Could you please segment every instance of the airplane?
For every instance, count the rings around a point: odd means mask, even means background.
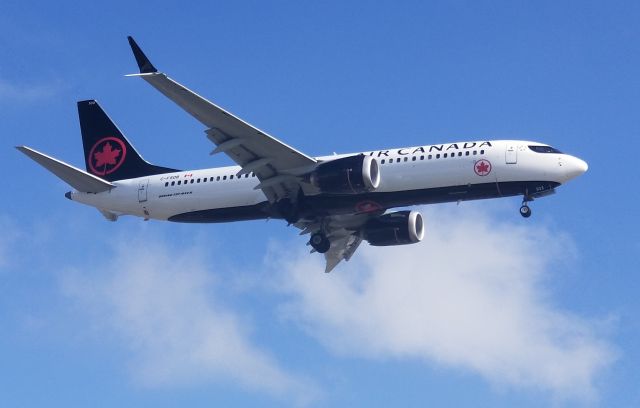
[[[215,145],[210,154],[224,153],[238,165],[234,166],[185,171],[151,164],[142,157],[95,100],[77,102],[83,144],[86,171],[25,146],[15,147],[75,189],[64,194],[68,199],[97,208],[109,221],[116,221],[121,215],[131,215],[149,219],[189,223],[213,223],[265,219],[281,219],[301,230],[300,235],[309,234],[310,251],[324,254],[326,265],[325,272],[331,272],[341,260],[349,261],[363,240],[374,246],[406,245],[419,242],[424,238],[424,219],[417,210],[392,210],[418,205],[519,196],[523,197],[520,213],[525,219],[531,216],[529,202],[554,193],[557,187],[585,173],[589,167],[586,162],[543,143],[519,140],[483,140],[387,149],[355,153],[313,157],[299,151],[246,122],[190,90],[156,69],[132,37],[127,37],[140,72],[128,76],[140,77],[204,125],[207,138]]]

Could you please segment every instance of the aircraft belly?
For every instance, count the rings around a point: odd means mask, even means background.
[[[548,189],[553,189],[560,184],[550,181],[521,181],[496,183],[494,180],[490,182],[418,189],[388,192],[377,192],[355,195],[319,195],[305,198],[305,206],[302,212],[302,216],[327,215],[348,214],[378,211],[396,207],[476,200],[520,195],[528,189],[534,192],[536,187],[543,186]]]
[[[153,207],[157,216],[162,216],[163,219],[170,219],[176,215],[188,213],[194,213],[216,209],[249,207],[266,200],[265,196],[261,191],[253,189],[246,185],[240,185],[231,190],[227,189],[215,188],[203,190],[195,188],[190,190],[171,192],[159,196],[157,200],[157,206]]]

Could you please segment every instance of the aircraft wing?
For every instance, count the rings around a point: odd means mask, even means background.
[[[302,220],[295,223],[294,226],[302,230],[299,235],[309,234],[316,232],[322,228],[331,244],[329,250],[324,254],[326,263],[325,273],[331,272],[342,260],[349,261],[363,240],[360,232],[364,225],[372,218],[378,216],[385,212],[382,210],[372,212],[356,214],[329,216],[325,217],[320,221]]]
[[[331,272],[343,259],[348,261],[355,252],[363,240],[358,234],[351,234],[341,237],[334,237],[330,238],[331,244],[330,250],[324,254],[326,263],[325,273]]]
[[[316,165],[317,161],[280,141],[237,117],[173,80],[163,73],[157,71],[132,37],[127,37],[141,72],[131,76],[139,76],[207,127],[206,135],[217,146],[210,154],[223,152],[243,168],[238,175],[254,172],[261,182],[257,188],[262,189],[269,201],[274,202],[287,197],[296,197],[300,187],[298,175],[308,172]]]

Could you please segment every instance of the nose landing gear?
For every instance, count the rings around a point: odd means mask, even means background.
[[[528,202],[533,201],[533,199],[528,193],[528,189],[524,194],[523,198],[522,205],[519,210],[520,211],[520,215],[525,218],[529,218],[531,216],[532,212],[529,206],[528,207]]]
[[[525,218],[529,218],[530,217],[532,213],[531,210],[526,201],[525,201],[520,208],[520,212],[521,216]]]

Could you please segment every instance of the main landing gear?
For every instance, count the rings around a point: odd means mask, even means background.
[[[330,242],[326,235],[320,232],[318,232],[311,235],[309,243],[318,253],[325,253],[329,250],[330,246]]]

